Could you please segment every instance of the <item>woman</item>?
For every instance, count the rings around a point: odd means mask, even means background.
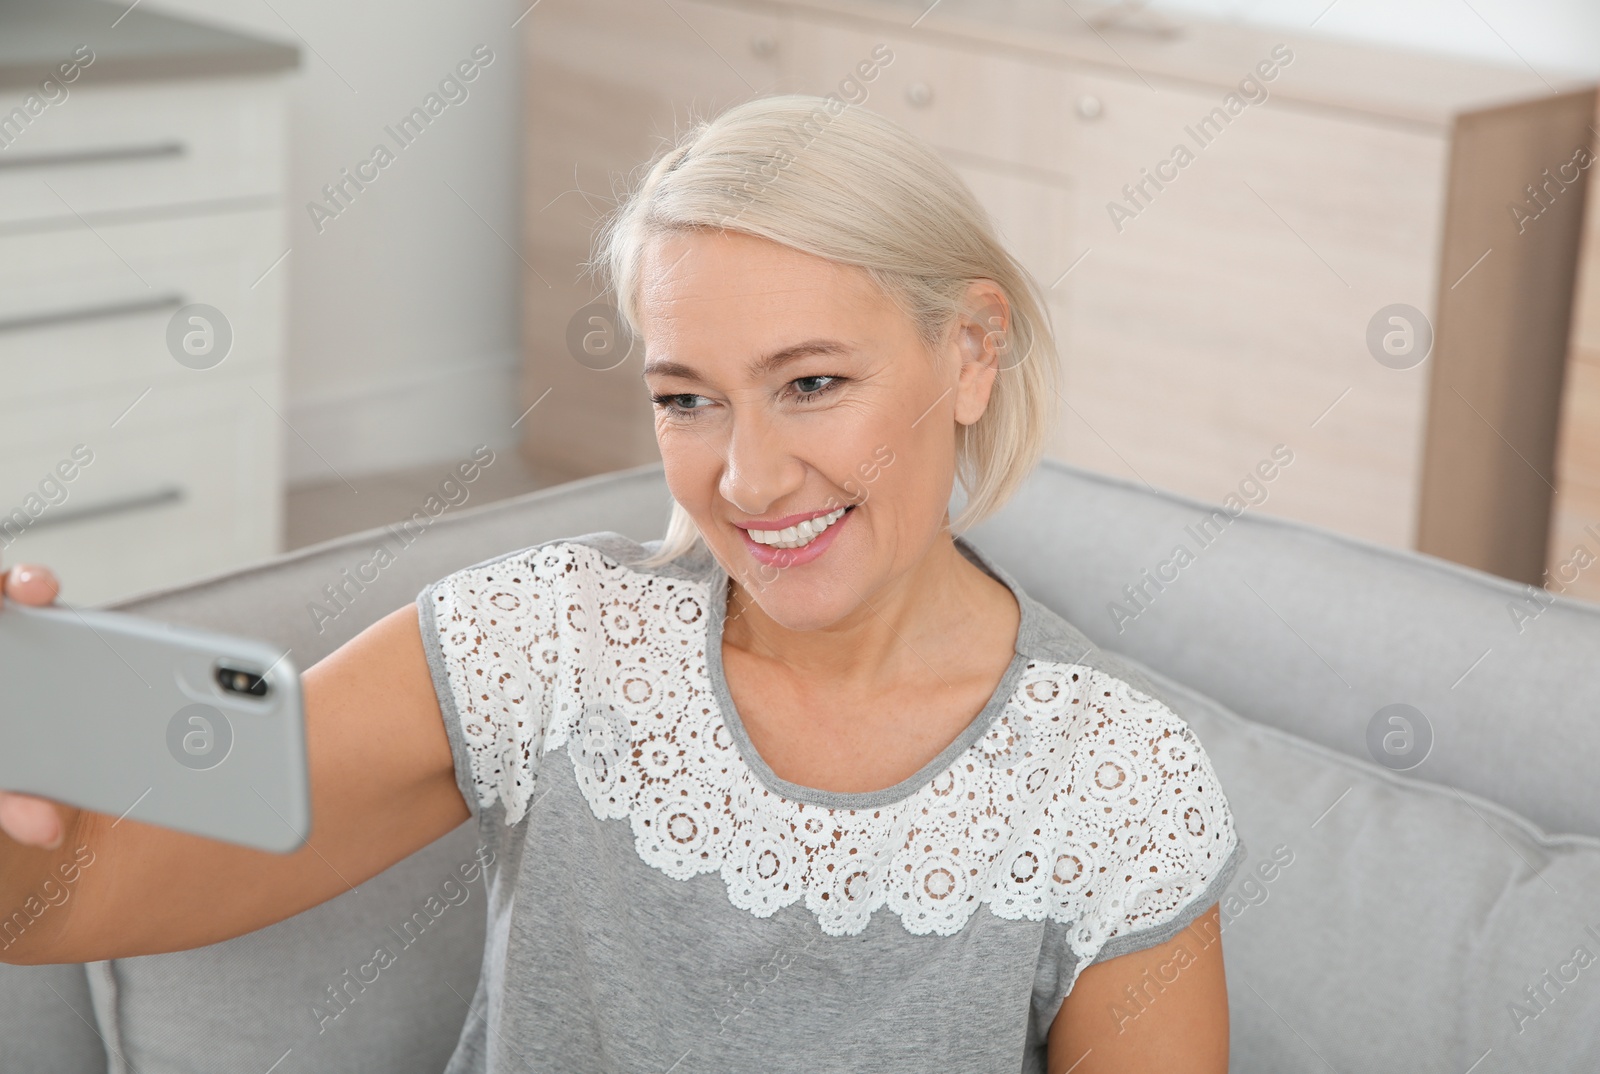
[[[641,544],[612,532],[549,541],[454,572],[308,670],[303,678],[317,828],[312,845],[286,857],[258,853],[12,795],[0,799],[0,826],[31,850],[0,846],[0,900],[27,889],[66,847],[90,843],[117,868],[86,872],[71,908],[7,952],[17,962],[83,961],[197,947],[263,927],[344,892],[475,816],[492,857],[489,940],[477,997],[449,1070],[914,1070],[1100,1072],[1169,1068],[1220,1074],[1227,1069],[1228,1016],[1216,903],[1242,848],[1209,761],[1183,719],[955,531],[998,510],[1038,460],[1054,414],[1056,358],[1035,283],[998,242],[966,186],[928,147],[876,114],[820,97],[753,100],[695,128],[660,158],[602,231],[605,266],[626,323],[645,344],[644,374],[674,507],[666,538]],[[16,567],[5,579],[10,599],[44,604],[57,588],[44,569]],[[956,526],[947,508],[958,477],[968,495]]]

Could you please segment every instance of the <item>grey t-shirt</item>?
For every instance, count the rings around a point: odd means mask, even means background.
[[[990,701],[954,741],[913,776],[878,792],[846,793],[809,788],[780,779],[752,747],[729,695],[720,657],[729,576],[705,547],[662,568],[637,566],[656,547],[607,531],[542,542],[455,572],[418,593],[423,639],[453,755],[457,781],[491,853],[486,950],[475,1000],[446,1074],[532,1071],[568,1074],[965,1071],[1043,1073],[1048,1026],[1086,965],[1170,940],[1219,899],[1243,853],[1226,800],[1200,742],[1143,677],[1022,591],[1016,580],[960,536],[956,548],[1011,589],[1022,611],[1015,653]]]

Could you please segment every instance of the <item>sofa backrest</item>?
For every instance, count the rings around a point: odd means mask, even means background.
[[[1600,835],[1600,782],[1572,743],[1587,741],[1600,707],[1600,606],[1544,593],[1468,568],[1247,509],[1235,517],[1213,504],[1045,459],[1006,508],[968,534],[1038,598],[1107,649],[1118,650],[1254,719],[1359,758],[1374,760],[1368,738],[1379,710],[1405,704],[1420,712],[1433,736],[1424,760],[1404,770],[1409,776],[1466,789],[1498,801],[1550,831]],[[119,607],[171,621],[250,633],[292,649],[306,668],[435,578],[485,557],[557,536],[611,528],[641,540],[662,535],[671,502],[659,462],[439,517],[405,547],[389,536],[396,559],[359,593],[348,581],[370,559],[383,529],[334,540],[219,577],[123,602]],[[345,609],[327,596],[327,587],[343,588]]]
[[[1525,916],[1537,933],[1479,927],[1512,904],[1479,897],[1504,890],[1542,898],[1594,874],[1586,843],[1547,844],[1480,802],[1425,802],[1411,780],[1458,786],[1515,810],[1550,830],[1596,834],[1597,790],[1582,778],[1598,732],[1582,718],[1600,698],[1591,655],[1600,651],[1600,616],[1592,606],[1555,599],[1516,623],[1507,605],[1525,596],[1518,587],[1468,570],[1248,512],[1212,526],[1214,537],[1201,549],[1192,535],[1208,505],[1046,460],[1011,505],[969,535],[1035,595],[1101,643],[1249,718],[1239,722],[1195,704],[1196,727],[1215,756],[1252,852],[1240,879],[1277,901],[1263,910],[1248,892],[1229,914],[1230,995],[1236,1012],[1236,1070],[1322,1070],[1303,1043],[1312,1039],[1330,1057],[1382,1054],[1343,1037],[1407,1000],[1415,1027],[1460,1026],[1463,1010],[1427,966],[1462,931],[1477,939],[1451,952],[1451,965],[1478,973],[1473,1009],[1497,1010],[1550,959],[1555,967],[1585,935],[1566,898]],[[212,1069],[269,1069],[292,1048],[296,1069],[414,1072],[440,1069],[465,1018],[482,1014],[475,986],[483,936],[481,889],[434,921],[410,954],[361,991],[347,977],[475,851],[470,823],[352,892],[252,935],[189,952],[93,964],[86,969],[0,967],[0,1069],[18,1059],[9,1041],[60,1042],[53,1071],[107,1070],[86,1057],[102,1035],[112,1071],[177,1072],[200,1058]],[[123,602],[117,607],[167,621],[250,634],[290,648],[303,669],[449,571],[552,537],[612,529],[642,540],[661,535],[670,504],[659,463],[433,519],[404,537],[387,529],[342,538],[231,573]],[[1343,779],[1332,759],[1310,756],[1299,738],[1368,763],[1371,716],[1396,701],[1417,707],[1435,736],[1425,761],[1385,785],[1366,764]],[[1343,867],[1354,859],[1412,871],[1415,885],[1440,882],[1430,905],[1448,909],[1404,928],[1379,876]],[[1553,1048],[1571,1043],[1572,1003],[1535,1018],[1541,1036],[1494,1039],[1501,1055],[1522,1039]],[[1307,820],[1282,806],[1313,781],[1324,798],[1351,787],[1338,809]],[[1263,873],[1280,839],[1300,856],[1279,881]],[[1461,856],[1424,856],[1445,837],[1483,861],[1464,873]],[[1315,988],[1285,951],[1298,944],[1323,972]],[[1180,542],[1193,553],[1156,588],[1142,573],[1175,562]],[[348,999],[336,1019],[314,1015],[330,986]],[[1428,827],[1383,834],[1396,810]],[[1545,884],[1506,881],[1529,859]],[[1432,1069],[1428,1041],[1419,1036],[1414,1069]],[[1427,934],[1433,946],[1400,952],[1404,936]],[[372,567],[380,542],[392,553],[382,569]],[[1458,925],[1435,936],[1420,927],[1430,922]],[[1464,1037],[1452,1042],[1452,1057],[1474,1045]],[[1380,988],[1386,958],[1395,988]],[[1338,1001],[1365,986],[1362,1003]],[[1136,603],[1122,586],[1145,587]]]
[[[1387,766],[1414,778],[1476,792],[1555,832],[1600,836],[1600,781],[1594,778],[1595,723],[1600,717],[1600,606],[1544,593],[1465,567],[1245,509],[1236,516],[1198,500],[1046,459],[1013,501],[968,536],[1016,576],[1026,589],[1105,648],[1124,653],[1252,719],[1365,760],[1379,760],[1368,739],[1405,747],[1403,727],[1377,715],[1393,704],[1415,708],[1411,757],[1393,756]],[[1423,755],[1425,729],[1431,729],[1432,745]]]

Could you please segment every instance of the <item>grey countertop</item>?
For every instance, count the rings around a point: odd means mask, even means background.
[[[53,75],[60,64],[72,62],[76,51],[86,45],[93,53],[92,68],[83,73],[95,82],[257,74],[294,68],[300,63],[298,47],[151,11],[140,4],[129,10],[129,3],[94,0],[0,0],[0,90],[26,87]]]

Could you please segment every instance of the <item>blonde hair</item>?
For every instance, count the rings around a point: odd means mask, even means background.
[[[967,499],[951,531],[961,532],[1000,510],[1042,457],[1057,411],[1059,371],[1055,338],[1039,285],[997,238],[989,216],[957,173],[927,143],[877,113],[834,97],[792,94],[759,98],[734,106],[712,119],[699,119],[651,163],[636,189],[602,222],[591,267],[604,270],[625,328],[640,338],[637,303],[641,254],[648,240],[663,233],[696,229],[731,230],[763,238],[839,263],[860,267],[911,318],[924,345],[935,349],[957,315],[970,282],[991,279],[1010,303],[1010,320],[987,407],[977,422],[964,427],[955,471]],[[661,546],[645,565],[662,565],[688,553],[704,541],[688,512],[675,501]]]

